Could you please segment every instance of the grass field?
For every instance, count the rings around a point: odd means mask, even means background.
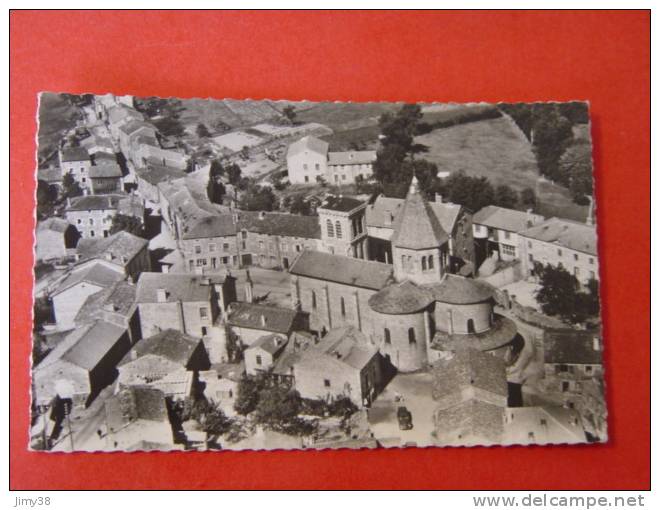
[[[52,160],[62,137],[66,132],[76,125],[76,120],[79,113],[77,109],[59,95],[50,93],[45,93],[41,95],[39,110],[38,151],[39,162],[40,166],[47,166],[48,162]]]
[[[584,221],[588,208],[574,204],[566,189],[548,182],[538,182],[539,174],[535,158],[529,143],[507,118],[502,117],[464,124],[444,129],[437,129],[425,135],[417,137],[416,142],[429,146],[429,151],[421,157],[437,164],[440,171],[464,171],[466,175],[487,177],[494,185],[506,184],[519,191],[529,186],[536,191],[540,203],[538,212],[547,216],[558,215],[566,218]]]

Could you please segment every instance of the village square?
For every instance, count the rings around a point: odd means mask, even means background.
[[[588,109],[584,103],[468,105],[369,103],[337,103],[139,98],[133,96],[42,94],[40,100],[33,356],[31,449],[52,451],[301,449],[596,443],[607,439],[607,415],[604,396],[597,240]]]

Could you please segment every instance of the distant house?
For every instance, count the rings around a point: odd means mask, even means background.
[[[200,382],[204,387],[204,395],[206,399],[211,401],[219,406],[227,416],[231,416],[235,415],[234,405],[238,392],[238,388],[243,372],[239,370],[237,365],[226,365],[220,366],[216,365],[213,369],[199,372],[199,378]]]
[[[506,445],[526,445],[535,444],[539,445],[554,444],[574,444],[587,442],[580,415],[577,411],[557,406],[545,406],[543,407],[520,407],[506,409],[504,433],[501,444]]]
[[[433,377],[432,396],[437,402],[434,417],[436,440],[440,445],[471,445],[500,444],[504,431],[504,415],[507,404],[508,391],[506,375],[506,363],[501,359],[473,348],[469,348],[454,353],[451,358],[438,361],[433,365]]]
[[[237,335],[244,345],[251,346],[260,338],[270,333],[274,334],[284,340],[289,338],[293,331],[308,329],[308,323],[307,314],[302,313],[295,310],[281,307],[243,302],[235,302],[230,305],[226,321],[232,332]]]
[[[102,389],[112,382],[116,376],[116,366],[130,348],[130,340],[126,329],[103,321],[97,322],[78,328],[71,333],[46,356],[33,370],[34,397],[37,405],[49,405],[54,398],[70,401],[74,406],[81,407],[89,405]]]
[[[317,209],[319,226],[321,231],[321,243],[320,250],[329,253],[348,256],[355,258],[368,260],[369,256],[365,210],[367,206],[366,202],[355,198],[329,195]]]
[[[60,218],[53,217],[45,220],[37,225],[36,234],[36,257],[38,261],[56,260],[65,258],[76,245],[80,236],[78,232],[70,223],[65,220]]]
[[[91,166],[91,160],[88,151],[82,147],[66,147],[59,150],[59,159],[62,176],[70,174],[82,189],[90,189],[89,174],[89,170]]]
[[[215,270],[233,268],[238,268],[239,264],[236,234],[236,228],[233,222],[231,214],[205,215],[201,217],[192,218],[189,216],[180,218],[185,222],[181,227],[179,242],[186,269],[191,272],[201,272],[205,270]]]
[[[537,214],[490,205],[479,210],[472,218],[475,243],[477,247],[478,264],[490,256],[493,252],[497,252],[501,260],[509,260],[520,259],[520,255],[518,233],[544,221],[544,217]]]
[[[318,177],[334,184],[347,184],[354,183],[358,177],[367,178],[373,174],[373,164],[376,159],[376,151],[358,151],[328,152],[329,144],[324,141],[313,136],[306,136],[289,146],[287,153],[287,165],[290,183],[315,183]]]
[[[320,399],[331,401],[340,398],[348,398],[359,407],[370,405],[382,389],[383,385],[382,359],[376,347],[369,343],[367,337],[355,328],[350,326],[332,330],[316,344],[305,350],[294,367],[295,388],[303,398]]]
[[[179,179],[185,177],[185,173],[181,170],[160,165],[150,164],[143,166],[138,166],[135,171],[138,188],[140,195],[154,204],[158,204],[160,199],[158,187],[158,184],[170,180]]]
[[[63,175],[62,170],[58,167],[54,167],[52,168],[38,169],[37,173],[37,177],[38,181],[44,182],[50,186],[56,187],[58,191],[62,189],[63,183]]]
[[[236,300],[235,280],[231,275],[208,277],[191,274],[157,273],[142,273],[137,285],[137,299],[143,336],[146,338],[167,329],[173,329],[197,337],[211,335],[213,327],[226,312],[228,304]]]
[[[286,344],[287,340],[276,334],[269,334],[259,338],[247,348],[244,352],[245,369],[247,374],[253,376],[271,369],[279,356],[283,351]]]
[[[55,291],[51,293],[54,315],[59,329],[70,329],[74,324],[74,319],[88,297],[100,291],[125,278],[125,275],[122,268],[102,260],[98,260],[91,263],[87,263],[81,266],[75,266],[71,271],[59,284]]]
[[[564,393],[574,392],[579,394],[582,380],[602,376],[603,372],[602,361],[602,350],[599,332],[595,332],[572,330],[564,331],[549,331],[545,334],[543,343],[545,375],[548,390]]]
[[[99,153],[110,156],[116,160],[115,150],[112,142],[110,138],[107,138],[94,134],[80,141],[80,145],[86,149],[94,161]]]
[[[141,143],[133,152],[133,160],[136,165],[144,166],[152,164],[159,165],[184,171],[188,165],[188,156],[182,152],[176,150],[164,149],[148,143]]]
[[[133,119],[122,124],[117,131],[120,150],[130,159],[138,165],[140,160],[133,159],[133,155],[131,152],[131,140],[138,136],[142,136],[155,137],[157,132],[153,125],[147,122],[141,120]]]
[[[129,195],[108,194],[106,195],[95,195],[81,196],[68,199],[65,214],[67,221],[72,224],[85,239],[93,239],[101,237],[108,237],[112,223],[112,218],[118,213],[135,217],[144,223],[144,206],[139,198]]]
[[[168,417],[168,409],[164,393],[158,389],[146,386],[125,388],[105,401],[105,413],[108,447],[114,450],[134,451],[143,450],[168,450],[175,449],[173,430]]]
[[[115,193],[121,193],[123,190],[122,178],[123,174],[119,164],[106,161],[102,161],[100,164],[90,167],[89,172],[90,185],[92,194]]]
[[[86,263],[101,260],[120,269],[124,275],[131,278],[135,281],[142,272],[150,270],[150,260],[147,240],[125,231],[120,231],[105,238],[93,239],[83,239],[79,242],[76,250],[79,261],[78,266],[82,267]]]
[[[118,104],[107,109],[106,119],[110,133],[114,140],[119,141],[120,135],[120,128],[124,125],[132,121],[144,121],[144,117],[141,113],[134,109],[120,104]]]
[[[208,370],[210,366],[210,361],[202,340],[171,329],[167,329],[150,337],[142,339],[133,346],[119,364],[118,369],[119,373],[118,382],[120,386],[137,386],[146,385],[162,390],[166,397],[179,400],[193,395],[197,382],[198,372]]]
[[[547,264],[556,267],[562,267],[575,276],[580,283],[585,284],[591,279],[599,280],[598,268],[597,241],[595,226],[554,217],[519,233],[519,244],[522,261],[523,271],[526,276],[534,275],[534,263]]]

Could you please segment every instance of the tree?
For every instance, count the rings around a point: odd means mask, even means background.
[[[40,216],[48,216],[52,215],[53,208],[58,199],[58,191],[56,187],[38,179],[37,194],[37,211]]]
[[[125,231],[130,233],[139,237],[144,237],[144,229],[141,221],[137,217],[121,214],[117,214],[113,217],[109,232],[111,235],[121,231]]]
[[[287,105],[282,111],[283,115],[287,118],[288,122],[292,125],[296,124],[295,123],[297,113],[294,106],[292,105]]]
[[[210,169],[209,172],[211,176],[215,177],[219,177],[223,175],[225,173],[225,169],[219,159],[215,159],[211,161]]]
[[[212,203],[221,204],[223,203],[223,198],[226,193],[226,189],[222,182],[216,177],[210,176],[208,181],[207,190],[207,195],[209,199]]]
[[[298,194],[290,197],[290,202],[289,209],[291,213],[296,214],[307,216],[313,215],[313,211],[311,206],[308,200],[307,201],[304,194]]]
[[[277,209],[277,198],[271,188],[266,186],[261,186],[252,182],[242,194],[239,203],[241,209],[249,211],[272,211]]]
[[[526,208],[533,209],[537,206],[537,200],[536,195],[533,189],[528,187],[521,191],[520,196],[520,201],[522,205]]]
[[[245,376],[239,381],[237,395],[234,404],[234,410],[241,415],[246,415],[254,411],[259,401],[259,392],[262,386],[261,382],[258,378],[247,376]]]
[[[185,135],[185,130],[183,126],[177,118],[173,116],[169,116],[153,120],[154,125],[162,135],[166,136],[170,136],[179,137]]]
[[[197,135],[201,138],[207,138],[211,136],[211,134],[208,129],[204,124],[200,122],[197,126],[196,131]]]
[[[565,172],[561,172],[559,166],[560,158],[573,141],[572,124],[567,118],[560,114],[556,104],[535,104],[533,110],[533,149],[541,174],[564,186],[569,186],[569,177]]]
[[[511,209],[515,208],[518,202],[518,195],[516,191],[506,185],[499,185],[495,190],[494,200],[494,204],[500,207]]]
[[[467,176],[462,171],[453,173],[448,177],[438,183],[437,190],[450,201],[464,206],[473,212],[476,212],[486,206],[493,204],[495,199],[495,191],[493,187],[486,177],[475,177]]]
[[[240,181],[242,177],[242,172],[241,168],[238,164],[234,163],[225,169],[229,183],[236,186]]]
[[[82,195],[83,191],[79,184],[74,178],[72,173],[68,171],[68,173],[64,175],[62,183],[64,191],[64,196],[67,198],[71,198]]]
[[[537,264],[535,270],[539,275],[540,287],[537,291],[535,296],[543,312],[548,315],[557,316],[568,322],[575,324],[584,322],[588,319],[599,315],[600,307],[598,281],[592,279],[586,284],[586,292],[580,289],[580,285],[577,279],[562,267],[555,267],[548,264],[544,266]]]
[[[273,386],[275,387],[266,388],[261,391],[255,411],[255,420],[259,423],[270,429],[292,435],[306,435],[310,433],[314,430],[314,425],[300,418],[298,414],[301,408],[301,398],[297,391],[280,386]]]

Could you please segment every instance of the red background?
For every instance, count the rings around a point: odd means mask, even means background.
[[[646,12],[278,12],[20,12],[11,12],[11,161],[10,306],[11,487],[16,489],[75,488],[261,488],[646,489],[650,483],[650,282],[650,14]],[[595,158],[611,441],[607,444],[591,446],[379,450],[375,451],[63,454],[29,453],[27,449],[32,263],[33,207],[37,92],[104,93],[190,97],[381,101],[518,101],[583,99],[591,101]]]

